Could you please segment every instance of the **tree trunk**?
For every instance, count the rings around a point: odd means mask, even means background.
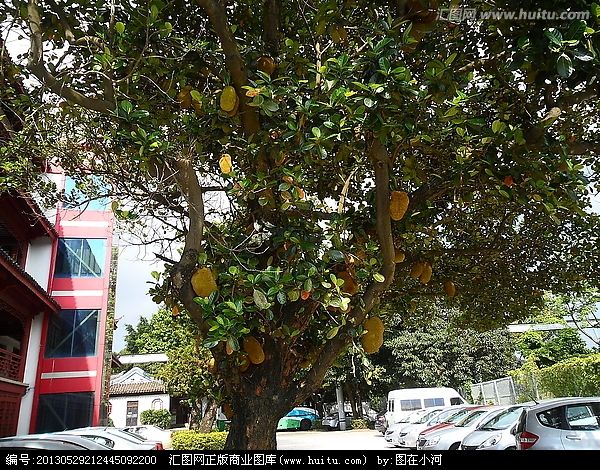
[[[214,400],[210,400],[207,406],[206,411],[199,424],[198,429],[201,432],[208,433],[212,431],[213,425],[216,417],[217,409],[218,408],[217,404]]]
[[[283,403],[275,404],[273,399],[265,398],[260,400],[254,399],[247,400],[244,406],[240,406],[236,407],[234,402],[234,414],[232,418],[227,439],[225,446],[225,450],[274,450],[277,448],[276,433],[277,425],[279,420],[285,412],[278,412]]]

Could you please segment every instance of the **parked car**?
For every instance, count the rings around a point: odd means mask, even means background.
[[[126,432],[137,434],[147,440],[157,442],[161,442],[165,449],[171,449],[172,445],[172,434],[173,430],[166,430],[154,425],[141,425],[139,426],[134,426],[122,428]]]
[[[64,431],[56,434],[73,435],[81,436],[106,446],[115,450],[163,450],[162,443],[147,440],[136,434],[130,433],[114,427],[88,427]]]
[[[483,405],[470,405],[468,406],[457,406],[455,411],[451,412],[446,418],[442,420],[438,423],[431,426],[420,432],[417,440],[426,435],[437,431],[446,428],[454,426],[455,424],[463,419],[474,410],[485,408]]]
[[[322,418],[322,426],[327,430],[339,430],[339,413],[332,413]],[[351,413],[347,413],[345,416],[346,429],[350,429],[352,421]]]
[[[446,427],[424,435],[420,435],[417,444],[417,450],[459,450],[463,438],[471,432],[483,421],[494,415],[503,409],[498,407],[491,408],[487,407],[473,410],[453,426]]]
[[[516,430],[516,446],[518,450],[600,450],[600,397],[580,397],[576,398],[562,398],[545,401],[522,411]]]
[[[443,423],[449,420],[454,416],[457,415],[461,408],[457,406],[453,406],[436,410],[435,412],[424,415],[419,421],[404,428],[398,435],[397,445],[401,447],[416,449],[417,445],[417,441],[420,433],[438,424]],[[458,422],[459,418],[456,419]]]
[[[520,416],[522,412],[527,406],[521,405],[515,405],[505,409],[488,420],[483,422],[472,432],[463,439],[461,446],[462,450],[516,450],[515,430]]]
[[[386,427],[385,412],[381,412],[383,413],[378,413],[375,419],[375,423],[374,424],[375,430],[379,431],[383,434],[385,434]]]
[[[88,450],[101,451],[108,451],[112,449],[101,444],[79,436],[47,433],[41,434],[21,435],[3,438],[0,439],[0,448],[7,449],[30,449],[49,450],[72,451],[84,451]]]
[[[399,433],[406,427],[412,424],[417,422],[422,416],[429,411],[426,409],[419,409],[421,410],[414,411],[410,414],[406,415],[397,422],[390,425],[387,428],[384,435],[386,442],[393,444],[397,441]]]
[[[305,407],[295,407],[284,417],[279,420],[277,430],[310,430],[319,419],[319,414],[317,410]]]
[[[405,416],[416,410],[434,407],[442,407],[467,404],[457,391],[451,388],[443,387],[437,388],[409,388],[389,391],[388,395],[386,419],[388,426],[392,423],[398,422]]]

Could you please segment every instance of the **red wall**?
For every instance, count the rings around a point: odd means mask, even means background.
[[[37,381],[30,427],[31,432],[35,432],[39,399],[39,394],[75,392],[94,392],[94,408],[91,426],[99,424],[103,380],[102,375],[108,299],[113,223],[112,212],[88,211],[82,212],[65,210],[59,212],[55,226],[60,238],[106,239],[106,248],[103,278],[53,278],[51,282],[51,291],[74,291],[70,296],[53,296],[63,309],[96,309],[100,310],[96,354],[92,357],[70,358],[54,358],[48,359],[44,357],[49,318],[44,318]],[[76,371],[96,371],[96,377],[59,378],[42,379],[42,374],[47,373],[73,372]],[[101,296],[82,296],[75,291],[94,290],[103,292]],[[88,222],[104,222],[107,226],[84,226]],[[56,242],[53,251],[52,265],[55,266],[58,242]],[[81,225],[71,226],[62,224],[63,221],[75,221]]]

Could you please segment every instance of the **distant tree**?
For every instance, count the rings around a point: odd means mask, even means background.
[[[172,311],[160,308],[149,320],[142,316],[136,326],[126,325],[125,347],[120,354],[166,353],[169,359],[167,363],[144,364],[144,368],[158,378],[165,382],[170,395],[181,399],[191,410],[190,427],[197,427],[206,432],[210,432],[215,417],[217,405],[221,398],[219,386],[215,377],[214,360],[207,349],[201,345],[195,324],[185,315],[172,316]],[[203,399],[207,400],[205,413],[203,415]]]

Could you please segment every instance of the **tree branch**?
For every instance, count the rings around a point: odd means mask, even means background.
[[[263,6],[263,38],[267,49],[273,56],[277,56],[279,53],[279,48],[281,37],[280,27],[281,19],[280,0],[265,0]]]
[[[260,129],[260,123],[257,109],[248,105],[249,98],[246,95],[242,87],[248,84],[246,65],[241,55],[235,39],[231,31],[230,26],[227,21],[227,12],[225,6],[217,0],[197,0],[198,4],[206,11],[212,26],[220,41],[225,58],[225,64],[230,74],[240,102],[240,109],[242,124],[244,132],[247,137],[257,133]]]
[[[38,6],[38,0],[29,0],[27,9],[28,11],[28,22],[31,33],[28,69],[43,83],[54,93],[85,108],[107,114],[114,110],[115,106],[115,102],[100,99],[91,98],[82,94],[67,86],[58,80],[46,69],[43,59],[43,46],[42,41],[41,18]]]
[[[361,299],[355,302],[354,306],[348,315],[349,322],[340,330],[336,336],[325,345],[314,364],[301,384],[291,392],[295,403],[300,402],[308,396],[323,379],[325,374],[342,349],[353,339],[349,332],[362,322],[373,308],[375,301],[392,283],[395,272],[395,266],[394,259],[395,251],[393,242],[391,221],[389,209],[390,198],[389,179],[391,160],[389,153],[379,139],[375,136],[370,148],[370,157],[374,165],[376,197],[376,224],[382,259],[382,266],[381,273],[385,278],[383,282],[374,281],[368,286]]]

